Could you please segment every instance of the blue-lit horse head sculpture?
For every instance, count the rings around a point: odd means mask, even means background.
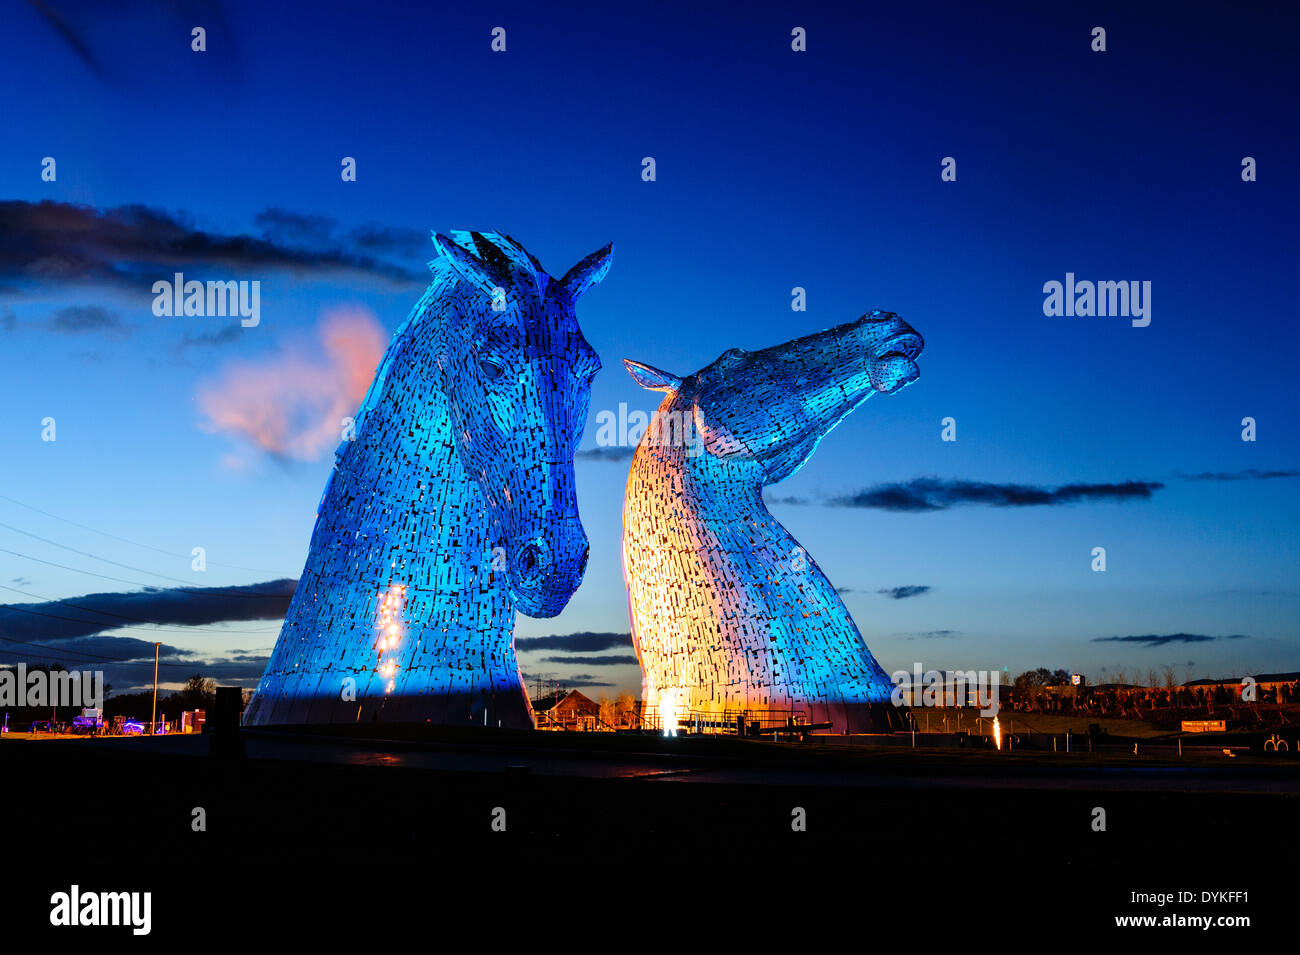
[[[834,587],[794,538],[766,509],[761,489],[793,475],[811,456],[823,436],[874,393],[894,394],[920,376],[915,362],[924,345],[921,336],[893,313],[873,311],[856,321],[753,353],[732,349],[695,374],[680,377],[639,362],[625,361],[631,376],[645,388],[668,392],[656,415],[670,426],[647,429],[634,456],[624,504],[624,564],[635,644],[643,673],[643,699],[665,724],[690,717],[707,726],[734,725],[735,716],[778,722],[792,716],[804,722],[829,723],[835,731],[864,731],[887,723],[891,682],[873,657]]]
[[[579,518],[574,479],[574,457],[587,417],[592,379],[602,365],[577,324],[576,301],[607,272],[613,250],[609,245],[574,267],[564,278],[556,282],[512,239],[472,233],[470,249],[439,235],[434,241],[469,293],[456,321],[444,325],[437,348],[441,387],[446,395],[454,438],[463,470],[475,479],[485,504],[495,544],[503,549],[515,609],[529,616],[547,617],[559,614],[582,580],[589,546]]]
[[[588,256],[557,281],[516,240],[498,233],[455,232],[434,237],[433,282],[393,338],[345,441],[321,502],[308,559],[271,660],[245,715],[246,725],[373,720],[532,727],[531,707],[522,686],[513,641],[515,612],[544,617],[560,613],[582,580],[589,546],[577,510],[573,458],[585,425],[592,380],[601,364],[576,323],[575,303],[609,271],[612,245]]]

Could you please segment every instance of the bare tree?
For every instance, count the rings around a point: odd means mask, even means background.
[[[622,727],[630,727],[634,725],[636,712],[635,701],[630,693],[622,692],[617,696],[615,705],[617,724]]]

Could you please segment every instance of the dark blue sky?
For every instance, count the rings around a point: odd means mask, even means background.
[[[774,496],[809,502],[772,506],[837,585],[883,666],[1069,667],[1099,680],[1174,664],[1179,677],[1297,668],[1297,477],[1300,466],[1294,305],[1297,259],[1296,15],[1266,8],[1025,3],[982,12],[962,5],[906,4],[864,11],[800,5],[469,5],[192,3],[186,8],[131,1],[118,13],[50,0],[62,29],[27,6],[10,7],[0,38],[0,200],[157,208],[206,236],[250,235],[309,245],[321,235],[272,233],[267,208],[329,219],[332,244],[363,226],[390,230],[384,261],[415,274],[432,254],[426,230],[498,229],[519,238],[556,275],[609,240],[617,245],[610,277],[583,301],[578,318],[606,366],[595,382],[587,446],[599,411],[656,404],[620,370],[622,356],[689,374],[729,347],[763,347],[882,308],[898,312],[927,338],[919,383],[859,409]],[[1,522],[109,560],[210,587],[298,576],[330,452],[273,459],[205,417],[201,394],[237,381],[240,366],[273,371],[320,358],[322,316],[372,314],[387,339],[422,287],[372,270],[195,260],[192,275],[261,280],[262,325],[221,336],[226,319],[153,317],[148,286],[170,269],[112,281],[24,254],[11,229],[28,206],[10,207],[0,263]],[[618,525],[627,462],[580,461],[577,480],[593,553],[586,582],[561,618],[519,622],[520,636],[628,630]],[[1041,487],[1138,481],[1162,484],[1145,496],[1029,506],[962,504],[918,513],[829,506],[821,501],[920,477]],[[170,585],[0,528],[0,572],[0,583],[51,599],[128,587],[29,560],[34,557],[112,576]],[[1151,281],[1151,322],[1044,316],[1042,284],[1070,272],[1082,279]],[[241,623],[167,635],[168,643],[220,661],[270,650],[275,622]],[[525,653],[524,670],[636,690],[636,667],[564,666]],[[189,27],[207,23],[208,53],[190,51]],[[1215,639],[1100,642],[1108,637],[1178,635]],[[210,568],[193,575],[187,554],[205,546]],[[358,181],[340,181],[341,157],[357,157]],[[1107,547],[1107,573],[1089,570],[1092,547]],[[1258,442],[1240,440],[1242,417],[1258,419]],[[792,27],[807,28],[808,52],[790,50]],[[1258,182],[1241,182],[1242,157],[1258,160]],[[956,157],[957,182],[940,182],[942,157]],[[808,311],[791,312],[792,287],[807,288]],[[900,600],[877,592],[897,586],[931,589]],[[1091,52],[1092,27],[1107,28],[1107,52]],[[494,26],[507,29],[507,53],[489,50]],[[58,441],[39,440],[44,416],[57,418]],[[957,419],[958,441],[940,442],[943,417]],[[58,160],[56,183],[39,178],[44,156]],[[644,156],[657,160],[657,182],[641,181]],[[0,590],[0,602],[35,602]]]

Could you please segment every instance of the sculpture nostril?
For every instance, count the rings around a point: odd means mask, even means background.
[[[516,572],[520,582],[524,584],[532,584],[544,577],[547,571],[548,560],[545,546],[537,541],[523,546],[516,560]]]

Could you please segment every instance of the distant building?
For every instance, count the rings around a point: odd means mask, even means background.
[[[534,702],[533,707],[538,730],[596,731],[603,728],[600,719],[600,705],[574,689],[563,695],[543,698]]]
[[[1258,674],[1251,677],[1258,687],[1271,689],[1300,682],[1300,671],[1291,672]],[[1236,677],[1223,679],[1200,679],[1186,682],[1182,685],[1187,688],[1214,687],[1236,688],[1239,692],[1247,677]]]
[[[1256,684],[1263,688],[1276,688],[1285,684],[1294,684],[1300,681],[1300,671],[1294,671],[1292,672],[1259,674],[1255,676]]]

